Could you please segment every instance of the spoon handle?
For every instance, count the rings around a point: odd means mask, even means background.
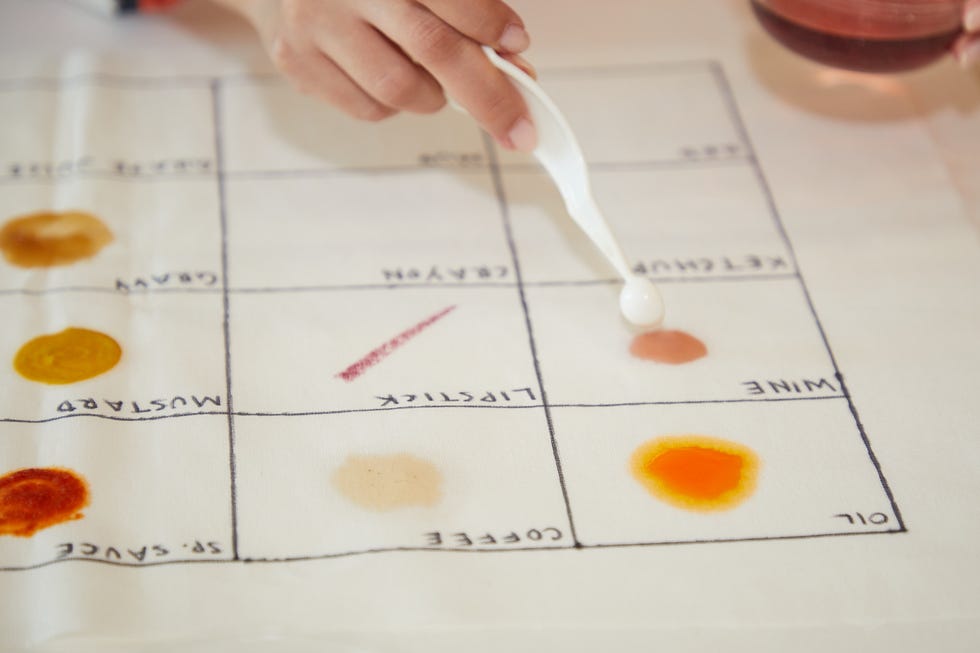
[[[535,81],[521,69],[504,59],[490,47],[483,45],[483,50],[493,65],[509,76],[525,100],[538,133],[538,145],[532,153],[549,174],[561,194],[570,217],[585,233],[623,279],[628,280],[632,275],[618,242],[593,197],[585,159],[577,140],[569,124],[554,102]]]

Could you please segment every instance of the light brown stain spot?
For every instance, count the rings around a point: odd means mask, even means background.
[[[105,246],[113,240],[113,234],[103,222],[93,215],[79,211],[49,212],[45,211],[13,218],[0,227],[0,250],[8,262],[19,267],[29,268],[62,266],[93,257]]]
[[[430,462],[409,454],[391,454],[387,455],[350,455],[332,476],[333,485],[345,498],[362,508],[375,511],[388,511],[402,508],[434,506],[442,497],[442,475],[436,466]]]

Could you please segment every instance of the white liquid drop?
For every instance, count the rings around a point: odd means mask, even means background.
[[[658,327],[664,321],[665,309],[662,297],[657,287],[647,279],[632,275],[626,282],[621,292],[619,300],[621,312],[627,321],[639,327],[652,328]]]

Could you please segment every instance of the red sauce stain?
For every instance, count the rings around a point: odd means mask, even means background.
[[[691,362],[707,355],[707,349],[704,343],[694,336],[683,331],[677,330],[658,330],[637,335],[633,340],[630,346],[630,353],[635,357],[656,362],[677,365]]]
[[[754,491],[759,464],[755,453],[750,449],[735,442],[699,435],[659,437],[646,443],[635,450],[630,461],[631,472],[636,480],[654,496],[675,506],[691,510],[710,511],[730,509],[742,502]]]
[[[28,537],[40,530],[65,522],[82,518],[81,510],[89,503],[89,493],[87,484],[81,476],[69,469],[51,467],[20,469],[0,477],[0,535],[9,535]]]

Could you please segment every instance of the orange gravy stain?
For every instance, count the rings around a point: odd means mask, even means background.
[[[112,233],[102,221],[90,214],[76,211],[59,212],[39,212],[11,219],[0,228],[0,249],[7,261],[16,266],[27,268],[61,266],[92,257],[114,239]]]
[[[122,354],[121,346],[111,337],[100,332],[82,328],[70,327],[60,332],[39,336],[22,345],[15,356],[13,364],[16,371],[26,379],[49,384],[68,384],[94,377],[110,370],[118,363]]]
[[[646,490],[659,499],[681,508],[700,511],[713,511],[733,508],[754,492],[759,465],[757,457],[752,450],[735,442],[699,435],[683,435],[656,438],[638,447],[631,456],[630,465],[633,476]]]
[[[437,467],[430,462],[408,454],[388,455],[350,455],[334,473],[332,479],[334,487],[346,498],[360,507],[375,511],[387,511],[400,508],[420,506],[425,507],[435,505],[441,498],[442,476]]]
[[[57,524],[82,518],[81,510],[89,504],[89,492],[86,482],[81,476],[69,469],[51,467],[20,469],[0,477],[0,535],[10,535],[28,537],[41,530]]]
[[[694,336],[680,330],[658,330],[638,335],[633,339],[630,348],[630,353],[637,358],[674,365],[688,363],[703,357],[707,354],[707,349],[703,342]]]

